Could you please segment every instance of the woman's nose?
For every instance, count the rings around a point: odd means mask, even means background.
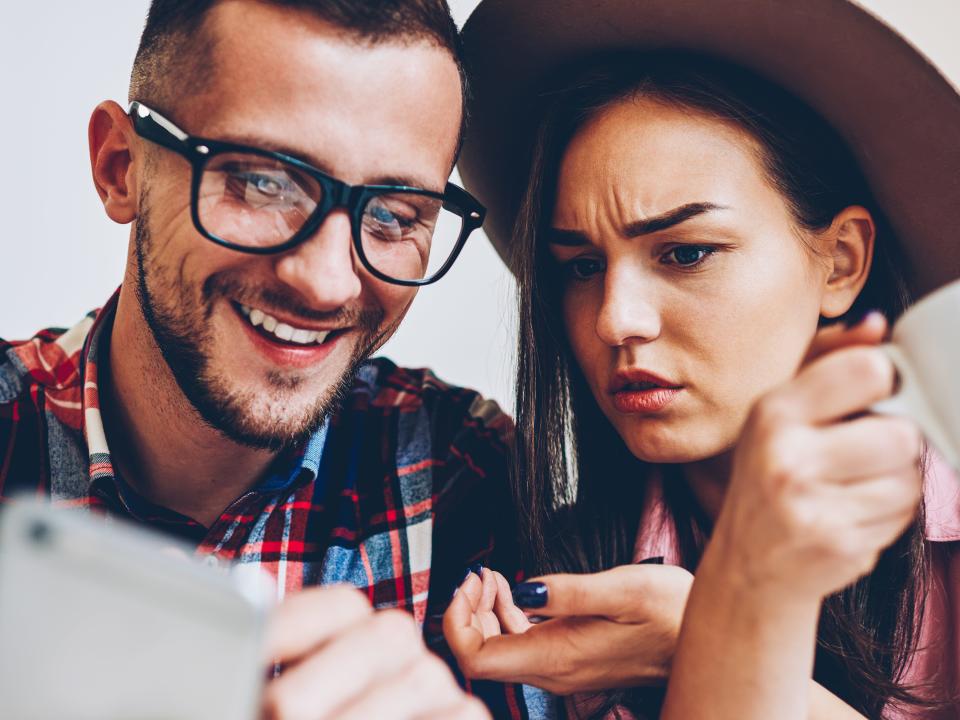
[[[612,347],[619,347],[632,340],[643,342],[647,342],[659,336],[661,329],[661,315],[654,296],[654,287],[652,283],[643,279],[634,269],[626,268],[619,269],[611,267],[607,271],[604,284],[604,294],[596,326],[597,335],[606,344]]]

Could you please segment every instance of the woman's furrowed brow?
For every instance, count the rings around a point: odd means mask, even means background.
[[[623,228],[623,235],[628,238],[633,238],[658,232],[673,227],[696,217],[715,211],[729,209],[729,207],[708,202],[698,202],[685,204],[653,217],[629,222]],[[584,232],[554,228],[550,228],[546,233],[546,240],[548,244],[570,247],[580,246],[590,244],[590,240]]]
[[[714,211],[728,209],[727,207],[708,202],[699,202],[697,203],[688,203],[653,217],[630,222],[624,226],[623,233],[625,237],[631,238],[654,233],[676,226],[693,218]]]

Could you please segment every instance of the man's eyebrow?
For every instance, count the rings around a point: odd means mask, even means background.
[[[628,239],[665,230],[698,216],[712,211],[728,209],[728,207],[707,202],[686,204],[653,217],[628,223],[623,229],[623,233]],[[565,246],[576,246],[588,244],[589,240],[582,232],[550,228],[547,234],[547,243]]]
[[[301,149],[297,149],[265,138],[242,135],[233,135],[220,138],[224,142],[231,143],[282,154],[307,163],[324,173],[333,177],[337,177],[328,165],[319,159],[314,157],[306,156]],[[366,179],[362,184],[367,185],[391,185],[425,189],[440,193],[444,192],[445,184],[438,188],[435,181],[431,181],[411,175],[383,175]]]

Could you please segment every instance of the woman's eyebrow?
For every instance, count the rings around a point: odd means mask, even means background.
[[[693,218],[713,211],[728,209],[727,207],[708,202],[686,204],[656,216],[628,223],[623,230],[623,234],[629,238],[636,237],[661,231],[675,226]]]
[[[632,238],[668,229],[698,216],[714,211],[729,209],[728,207],[708,202],[698,202],[685,204],[653,217],[631,222],[624,226],[623,233],[625,237]],[[577,246],[589,244],[588,238],[579,231],[550,228],[547,233],[547,243],[565,246]]]

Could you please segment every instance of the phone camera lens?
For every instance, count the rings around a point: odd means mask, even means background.
[[[38,545],[44,545],[49,544],[51,537],[51,529],[44,521],[33,521],[29,527],[27,533],[31,541]]]

